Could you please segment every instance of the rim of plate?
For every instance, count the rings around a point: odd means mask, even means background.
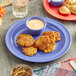
[[[14,23],[11,27],[10,25],[10,27],[7,31],[6,33],[5,40],[6,45],[9,51],[15,56],[21,59],[26,61],[39,63],[47,62],[55,60],[59,58],[65,54],[68,50],[70,48],[71,42],[71,37],[69,32],[63,24],[55,20],[48,18],[42,17],[40,18],[44,18],[50,21],[51,20],[55,22],[56,23],[57,23],[67,31],[70,41],[69,39],[69,45],[66,49],[66,51],[64,51],[60,52],[55,55],[56,57],[56,58],[51,59],[51,58],[47,60],[46,59],[38,61],[36,60],[31,61],[33,60],[29,60],[25,58],[25,59],[19,56],[13,52],[10,50],[12,50],[9,46],[7,40],[9,34],[8,34],[10,29],[11,28],[15,26],[15,23],[17,24],[18,23],[21,21],[28,19],[27,18],[20,20]],[[61,53],[60,55],[57,54]],[[48,22],[47,20],[46,22]],[[62,53],[62,52],[63,52],[64,53]],[[58,56],[56,56],[56,55],[57,55]]]

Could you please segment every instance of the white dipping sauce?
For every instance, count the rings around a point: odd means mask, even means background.
[[[38,19],[32,19],[34,20],[30,20],[27,24],[28,27],[35,30],[40,29],[44,27],[44,22]]]

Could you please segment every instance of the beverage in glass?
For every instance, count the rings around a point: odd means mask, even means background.
[[[13,14],[15,17],[22,18],[27,16],[28,12],[28,4],[29,0],[13,0],[13,4],[12,2],[13,6]]]

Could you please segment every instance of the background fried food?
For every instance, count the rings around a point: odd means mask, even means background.
[[[41,36],[37,39],[36,40],[34,44],[34,46],[40,49],[40,50],[44,50],[46,48],[50,41],[49,36]]]
[[[68,0],[64,1],[68,4],[72,4],[70,5],[76,4],[76,0]]]
[[[70,10],[73,14],[76,14],[76,5],[71,5]]]
[[[65,6],[69,9],[70,9],[71,4],[70,4],[65,1],[63,4]]]
[[[62,14],[67,14],[65,15],[70,14],[71,14],[70,10],[68,9],[70,7],[68,5],[68,8],[65,6],[61,6],[59,9],[59,12]]]
[[[55,41],[59,41],[60,39],[60,33],[59,32],[51,31],[46,31],[41,35],[48,36],[49,36],[50,40],[51,40],[51,39]]]
[[[76,14],[76,0],[67,0],[62,4],[65,6],[69,9],[71,13]],[[61,5],[61,7],[62,7],[62,6]]]
[[[23,53],[28,56],[32,56],[37,53],[37,48],[33,46],[28,46],[30,47],[23,47],[22,50],[23,48]]]
[[[25,34],[21,34],[16,38],[18,38],[17,43],[22,46],[29,46],[33,45],[34,41],[33,37],[31,35]]]

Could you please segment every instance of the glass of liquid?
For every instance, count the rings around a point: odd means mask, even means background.
[[[13,0],[12,5],[13,3],[13,15],[18,18],[22,18],[27,16],[28,12],[28,4],[29,0]]]

